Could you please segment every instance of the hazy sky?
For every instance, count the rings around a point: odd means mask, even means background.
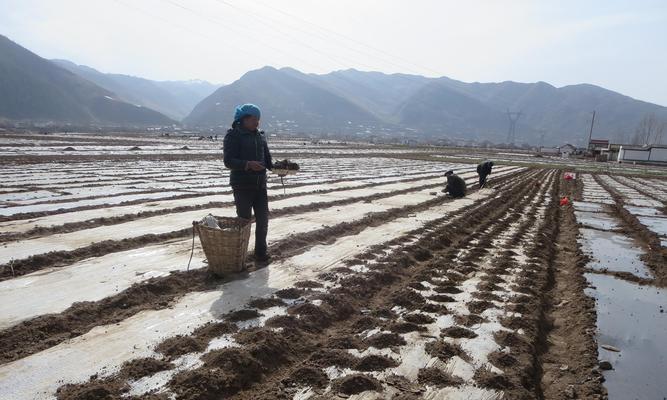
[[[596,84],[644,100],[667,105],[667,0],[587,1],[527,0],[523,1],[365,0],[254,0],[0,0],[0,33],[46,58],[63,58],[107,72],[123,73],[161,80],[200,79],[229,84],[247,71],[266,65],[293,67],[302,71],[320,73],[349,68],[450,77],[465,81],[546,81],[557,86],[584,82]]]

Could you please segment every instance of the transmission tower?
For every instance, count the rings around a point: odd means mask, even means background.
[[[508,144],[514,144],[515,140],[516,123],[522,114],[522,112],[521,111],[517,112],[510,112],[508,108],[507,113],[509,121],[509,125],[508,136],[507,140]]]

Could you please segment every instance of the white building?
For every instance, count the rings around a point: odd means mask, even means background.
[[[667,146],[663,145],[655,145],[653,146],[640,147],[638,146],[621,146],[619,151],[618,162],[667,163]]]

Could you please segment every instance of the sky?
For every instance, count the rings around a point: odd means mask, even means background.
[[[322,73],[349,68],[447,77],[468,82],[496,82],[510,80],[522,82],[545,81],[556,86],[583,83],[595,84],[641,100],[667,105],[667,1],[661,0],[516,0],[512,1],[490,0],[252,0],[0,0],[0,33],[45,58],[65,59],[106,72],[121,73],[159,80],[203,79],[216,83],[231,83],[248,71],[270,65],[278,68],[288,66],[308,73]]]

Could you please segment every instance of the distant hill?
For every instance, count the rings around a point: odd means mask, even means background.
[[[489,140],[498,143],[506,141],[509,123],[506,111],[522,113],[516,127],[516,142],[537,144],[544,134],[544,144],[560,144],[567,142],[585,145],[592,110],[596,110],[595,136],[629,140],[642,118],[651,112],[667,122],[667,108],[638,100],[597,86],[586,84],[574,85],[558,88],[544,82],[528,83],[507,82],[495,83],[467,83],[446,78],[429,78],[413,75],[364,72],[351,69],[322,75],[305,74],[290,68],[277,69],[266,67],[247,73],[235,82],[219,89],[195,107],[184,123],[193,126],[226,126],[230,124],[234,105],[246,102],[255,102],[263,108],[265,117],[263,124],[268,129],[285,129],[306,132],[326,132],[367,133],[396,132],[431,138]]]
[[[515,143],[585,145],[592,111],[596,111],[595,136],[629,143],[641,119],[653,113],[659,121],[667,121],[667,108],[639,100],[590,84],[571,85],[558,88],[544,82],[528,83],[508,82],[492,83],[467,83],[445,77],[431,78],[416,75],[367,72],[351,69],[322,74],[305,74],[291,68],[266,67],[248,72],[231,84],[221,87],[202,81],[156,81],[125,75],[105,73],[63,60],[47,61],[0,35],[0,120],[109,125],[166,125],[182,119],[187,126],[224,128],[230,125],[235,105],[247,102],[257,103],[263,110],[262,126],[269,131],[326,134],[400,136],[414,139],[491,141],[495,143],[506,142],[509,123],[507,111],[522,113],[517,123]]]
[[[371,112],[328,89],[323,87],[308,76],[291,69],[277,69],[269,67],[245,73],[242,78],[231,84],[222,87],[198,104],[183,122],[190,125],[209,126],[230,125],[235,106],[242,103],[249,102],[260,104],[263,109],[263,125],[269,129],[279,129],[283,126],[289,125],[299,130],[320,132],[324,129],[340,129],[352,125],[378,125],[382,122]]]
[[[82,65],[78,65],[66,60],[52,60],[55,64],[72,72],[116,94],[121,99],[129,103],[142,105],[160,112],[176,120],[180,120],[189,114],[196,104],[215,91],[220,86],[204,81],[195,80],[189,81],[156,81],[127,75],[107,73],[103,73],[95,69]]]
[[[442,84],[457,90],[486,104],[493,108],[504,112],[508,109],[522,112],[519,122],[518,134],[522,129],[524,137],[537,138],[540,132],[545,132],[545,139],[551,138],[551,143],[561,144],[565,141],[582,144],[586,141],[591,119],[591,111],[597,111],[593,135],[623,141],[629,141],[640,121],[647,114],[654,113],[663,120],[667,121],[667,108],[662,106],[638,100],[598,86],[587,84],[570,85],[558,88],[544,82],[530,83],[505,82],[499,83],[465,83],[441,77]]]
[[[119,99],[117,95],[36,55],[5,37],[0,35],[0,118],[11,120],[18,120],[105,124],[112,125],[159,125],[170,124],[174,121],[162,114],[149,108],[127,103]]]
[[[363,72],[351,69],[343,71],[337,71],[324,75],[309,75],[309,77],[326,89],[331,90],[338,94],[368,110],[387,122],[394,123],[400,122],[396,112],[405,100],[413,95],[429,82],[429,79],[421,76],[402,74],[394,74],[390,75],[377,72]]]

